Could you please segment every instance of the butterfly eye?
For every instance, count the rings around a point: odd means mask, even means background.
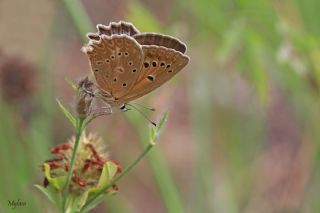
[[[113,77],[113,82],[116,82],[117,80],[116,76],[114,79]]]
[[[125,83],[123,83],[122,86],[125,87],[128,85]]]
[[[162,61],[160,64],[161,67],[164,67],[165,65],[164,61],[163,63]]]
[[[100,70],[96,69],[93,71],[97,72]]]
[[[111,55],[111,59],[114,60],[115,58],[115,56],[113,55]]]
[[[169,63],[166,67],[166,68],[170,68],[171,65]]]
[[[154,81],[154,76],[150,75],[148,75],[147,78],[148,80],[153,81]]]
[[[132,72],[134,73],[138,70],[135,69],[133,69]]]
[[[127,63],[131,66],[133,64],[132,61],[130,61]]]
[[[154,60],[152,63],[153,68],[154,67],[158,66],[157,65],[157,64]]]
[[[117,54],[120,56],[123,54],[120,52]]]
[[[149,67],[149,63],[148,62],[144,62],[144,67],[147,68]]]
[[[127,56],[130,54],[127,52],[124,53],[126,57]]]
[[[169,70],[168,73],[171,73],[172,71],[173,70]]]
[[[108,59],[106,59],[106,63],[109,63],[111,61]]]

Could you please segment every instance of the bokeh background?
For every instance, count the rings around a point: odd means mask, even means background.
[[[40,163],[51,157],[48,148],[56,144],[66,142],[74,133],[72,127],[58,108],[56,98],[60,99],[71,111],[74,106],[74,92],[65,79],[78,80],[90,72],[87,56],[79,50],[86,43],[85,32],[96,31],[94,27],[97,23],[107,24],[111,21],[125,20],[133,23],[140,31],[164,33],[177,37],[186,43],[191,61],[183,71],[156,91],[140,99],[139,103],[157,108],[156,112],[150,114],[152,119],[158,120],[164,112],[169,111],[169,120],[159,143],[137,167],[119,182],[120,192],[115,196],[108,198],[92,212],[127,213],[181,213],[239,213],[309,213],[320,212],[320,155],[319,151],[320,133],[319,129],[320,113],[320,0],[262,0],[258,1],[242,0],[163,0],[159,1],[145,0],[84,0],[80,1],[64,0],[0,0],[0,212],[57,212],[50,203],[33,185],[43,183]],[[142,150],[148,138],[148,122],[133,110],[97,119],[87,130],[101,136],[108,145],[111,158],[116,159],[124,166],[131,162]],[[19,200],[27,202],[27,206],[11,209],[8,205],[8,200]]]

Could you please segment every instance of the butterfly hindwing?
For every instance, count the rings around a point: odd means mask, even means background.
[[[141,33],[133,36],[137,41],[139,44],[144,45],[154,45],[166,47],[180,52],[184,54],[186,50],[186,46],[182,42],[177,39],[167,35],[165,35],[154,33]]]
[[[171,78],[177,73],[188,63],[189,59],[187,56],[175,50],[160,46],[152,45],[143,45],[142,48],[144,55],[144,57],[142,69],[138,79],[131,90],[123,98],[125,102],[138,98],[152,91],[157,88],[163,84]]]
[[[141,70],[143,57],[143,53],[141,47],[132,37],[125,35],[111,35],[113,36],[100,35],[100,41],[91,40],[85,51],[89,56],[90,64],[98,86],[103,91],[116,99],[118,99],[130,91],[137,79]]]

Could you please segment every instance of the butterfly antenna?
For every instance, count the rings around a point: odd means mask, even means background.
[[[151,111],[155,111],[156,109],[155,108],[147,107],[141,104],[134,102],[136,103],[132,103],[129,105],[135,104],[135,105],[140,107]]]
[[[138,111],[145,119],[149,121],[152,125],[157,126],[157,124],[148,118],[143,112],[133,105],[131,104],[125,104],[129,106],[130,106],[134,109]]]

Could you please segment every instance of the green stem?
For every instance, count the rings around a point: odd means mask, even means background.
[[[103,188],[96,194],[90,199],[88,201],[83,208],[84,209],[93,201],[98,197],[104,193],[105,193],[105,191],[111,187],[117,182],[131,170],[138,162],[142,160],[142,159],[151,149],[154,145],[149,143],[148,145],[140,155],[129,165],[126,168],[122,173],[117,176],[107,185]]]
[[[70,167],[67,176],[66,182],[64,186],[63,193],[63,202],[62,207],[64,213],[66,208],[66,203],[67,199],[68,191],[72,176],[74,164],[75,159],[77,151],[79,145],[80,139],[83,129],[84,118],[77,118],[76,131],[76,137],[70,162]]]
[[[85,43],[87,40],[86,33],[91,32],[93,29],[92,25],[88,16],[83,6],[80,1],[76,0],[63,0],[64,5],[74,24],[81,37],[81,38]]]
[[[160,146],[152,154],[147,156],[147,159],[153,176],[155,181],[155,184],[160,193],[160,197],[166,209],[166,212],[171,213],[180,213],[185,212],[184,207],[185,206],[182,200],[181,195],[179,191],[171,174],[170,170],[166,161],[161,152]],[[136,129],[139,135],[139,141],[142,146],[148,141],[145,135],[144,130],[142,127],[135,125],[137,127]],[[139,123],[143,123],[143,118],[132,112],[127,118],[133,124]]]
[[[158,188],[162,199],[168,213],[180,213],[184,212],[183,205],[180,195],[179,191],[178,191],[166,162],[161,153],[157,148],[153,154],[148,156],[148,161]],[[144,138],[143,131],[139,130],[140,135],[141,139],[140,140],[141,144],[144,144],[146,140]]]

